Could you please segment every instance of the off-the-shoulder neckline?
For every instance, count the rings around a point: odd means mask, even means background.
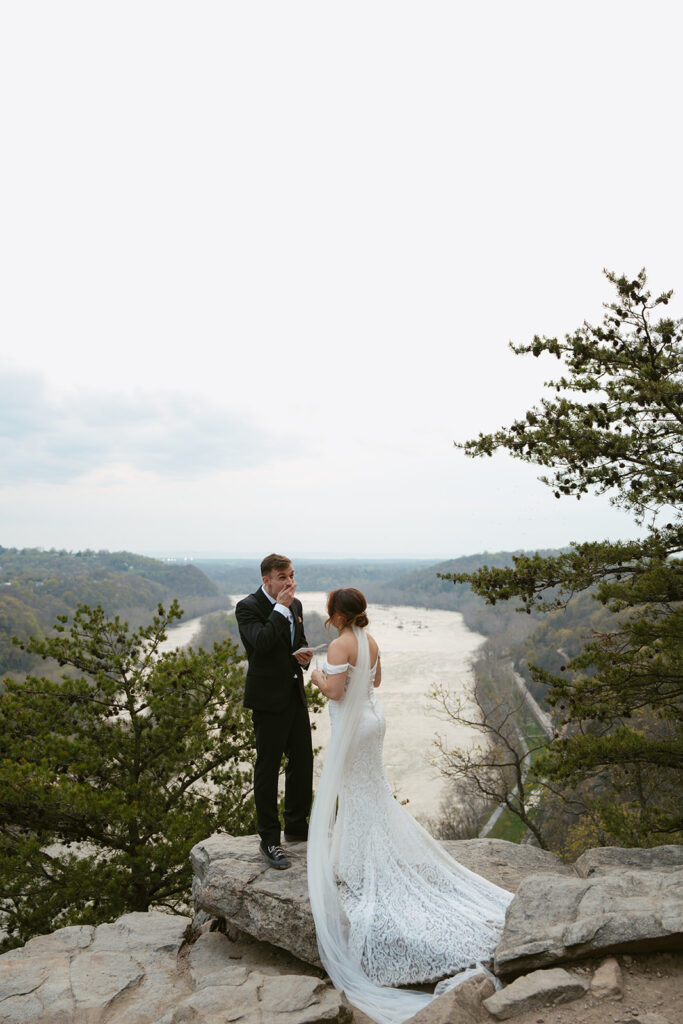
[[[349,662],[338,665],[330,665],[330,663],[326,661],[326,663],[330,668],[339,669],[351,667],[357,667]],[[371,672],[377,667],[379,660],[379,652],[377,659],[374,665],[370,669]]]

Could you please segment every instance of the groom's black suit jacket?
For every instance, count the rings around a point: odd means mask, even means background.
[[[243,704],[247,707],[256,710],[275,712],[284,711],[293,698],[301,700],[306,707],[302,668],[291,652],[307,644],[303,624],[301,602],[294,597],[290,609],[294,618],[294,639],[292,644],[289,620],[275,609],[261,588],[241,601],[236,605],[236,616],[240,635],[246,651],[248,662]]]

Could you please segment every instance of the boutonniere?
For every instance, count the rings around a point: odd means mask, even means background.
[[[302,617],[300,616],[298,616],[298,619],[299,623],[302,623]]]

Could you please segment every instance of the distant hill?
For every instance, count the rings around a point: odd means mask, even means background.
[[[513,556],[527,553],[520,550],[515,551],[483,552],[464,556],[394,574],[383,580],[369,582],[366,593],[367,599],[380,603],[399,604],[461,611],[474,601],[479,605],[484,603],[472,595],[468,584],[454,584],[450,581],[439,579],[437,573],[473,572],[483,566],[500,567],[512,564]],[[545,556],[559,553],[552,550],[539,550],[539,554]]]
[[[513,556],[526,552],[515,551],[483,552],[435,563],[424,560],[364,560],[322,561],[295,560],[296,578],[299,590],[329,590],[341,587],[355,587],[363,591],[370,602],[459,610],[473,600],[479,605],[484,603],[470,595],[470,586],[437,579],[437,573],[460,572],[472,572],[484,565],[495,566],[511,565]],[[198,559],[193,562],[207,574],[225,594],[241,594],[253,591],[260,583],[259,561],[255,560],[221,559]],[[549,555],[558,552],[550,550],[540,550],[538,554]]]
[[[294,559],[298,590],[307,591],[321,590],[327,591],[341,587],[357,587],[365,592],[372,584],[390,580],[405,573],[426,567],[430,564],[428,560],[367,560],[319,561]],[[225,594],[244,594],[252,592],[261,584],[260,561],[256,559],[195,559],[194,563],[212,579]]]
[[[0,673],[27,671],[36,661],[11,644],[11,636],[45,635],[52,627],[58,614],[71,614],[78,604],[100,605],[108,615],[118,614],[133,624],[139,624],[155,612],[159,602],[167,604],[176,596],[188,617],[226,606],[218,588],[200,569],[192,565],[168,565],[160,561],[128,552],[43,550],[0,547]]]

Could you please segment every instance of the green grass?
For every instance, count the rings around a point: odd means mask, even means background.
[[[526,828],[521,819],[506,809],[499,817],[493,829],[488,833],[487,838],[503,839],[509,841],[519,844],[526,833]]]

